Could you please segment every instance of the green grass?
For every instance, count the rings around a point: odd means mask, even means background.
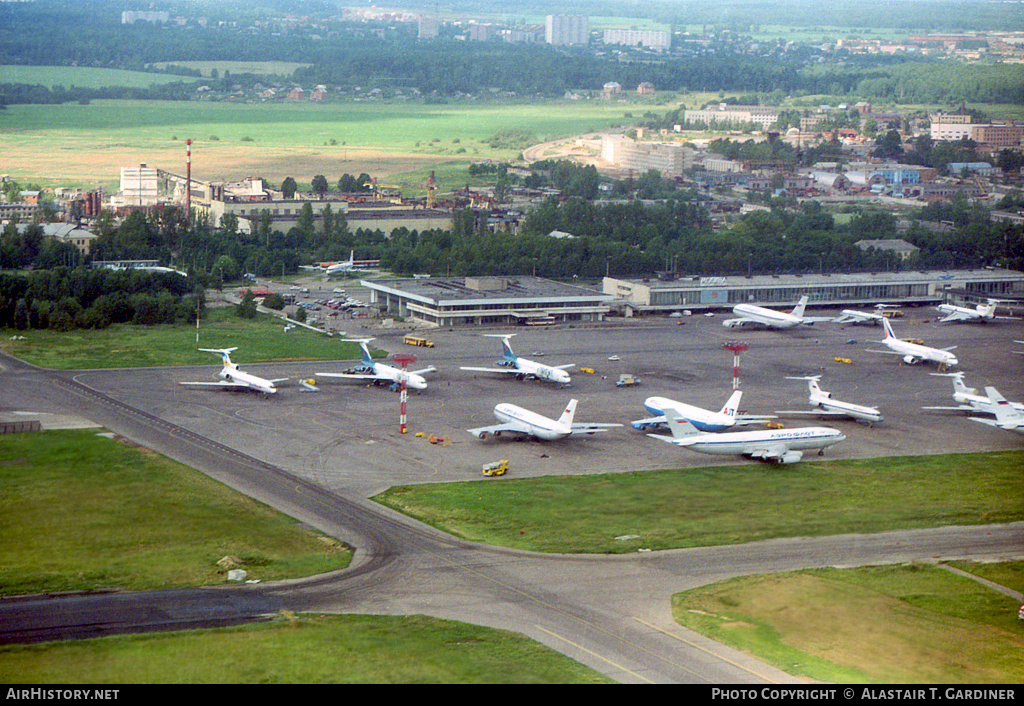
[[[158,85],[180,81],[187,82],[199,82],[201,78],[115,69],[83,67],[0,65],[0,83],[16,83],[45,86],[51,88],[55,86],[89,88],[123,87],[134,88],[147,88],[154,84]]]
[[[782,467],[752,463],[733,466],[564,477],[494,480],[455,484],[427,484],[392,488],[375,497],[377,501],[468,540],[543,552],[614,553],[739,543],[778,537],[817,536],[939,526],[1010,522],[1024,519],[1024,495],[1019,491],[1024,474],[1024,451],[1010,451],[981,454],[956,454],[823,462],[811,461]],[[636,539],[616,540],[634,534]]]
[[[611,683],[609,679],[519,634],[422,616],[283,616],[268,623],[215,630],[116,637],[41,645],[0,647],[0,682],[8,684],[144,684],[173,683],[206,684],[298,684],[331,683],[363,684],[412,683],[422,684]]]
[[[1024,643],[1017,615],[1017,601],[980,584],[934,566],[912,565],[800,571],[786,574],[741,577],[674,595],[673,612],[678,623],[725,644],[751,654],[792,674],[820,681],[841,683],[972,684],[1020,683],[1024,678],[1024,663],[1019,659]],[[1020,578],[1024,565],[1017,563],[967,566],[968,570],[991,571],[1018,579],[1010,588],[1024,589]]]
[[[198,347],[195,327],[170,325],[146,326],[119,324],[104,330],[81,329],[65,332],[46,330],[0,330],[0,349],[32,364],[51,369],[82,369],[212,364],[211,354],[196,349],[238,347],[231,359],[243,365],[247,363],[298,360],[351,360],[362,356],[358,344],[298,327],[286,334],[278,319],[263,314],[253,321],[234,316],[234,307],[210,308],[208,317],[200,322]]]
[[[335,540],[315,534],[289,518],[182,465],[131,444],[99,435],[96,430],[54,430],[0,436],[0,595],[108,588],[139,590],[225,583],[225,571],[217,562],[226,556],[234,557],[251,578],[267,580],[313,575],[346,567],[352,555]]]

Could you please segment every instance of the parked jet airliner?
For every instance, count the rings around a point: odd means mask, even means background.
[[[787,410],[777,411],[777,414],[812,414],[822,416],[844,416],[871,423],[884,421],[883,417],[877,408],[859,405],[834,399],[831,392],[823,391],[819,386],[818,382],[822,376],[809,376],[805,377],[788,377],[787,379],[808,380],[809,396],[808,401],[811,406],[819,408],[808,411]]]
[[[606,431],[611,428],[623,426],[621,424],[577,423],[573,421],[577,403],[577,399],[571,399],[559,418],[554,420],[512,404],[506,403],[498,404],[494,409],[494,414],[501,424],[466,430],[481,439],[485,439],[489,435],[499,436],[503,433],[508,433],[531,436],[541,440],[558,440],[574,435],[585,434],[589,435]]]
[[[234,389],[249,389],[259,392],[262,396],[277,393],[276,383],[284,382],[287,378],[269,380],[240,370],[237,364],[232,362],[229,354],[237,349],[237,347],[222,349],[198,349],[203,351],[213,353],[222,356],[223,368],[218,374],[222,381],[217,382],[181,382],[182,385],[201,386],[211,386]]]
[[[938,362],[940,371],[948,366],[954,366],[958,364],[958,360],[955,355],[950,352],[955,346],[944,349],[937,349],[920,344],[902,340],[896,337],[889,321],[885,318],[882,322],[886,335],[884,341],[874,341],[885,345],[891,350],[885,351],[868,351],[874,352],[899,355],[903,357],[903,361],[909,364],[915,364],[924,361]]]
[[[1014,317],[995,316],[995,311],[1001,300],[989,298],[985,304],[979,304],[974,307],[964,307],[948,304],[937,305],[936,309],[947,316],[938,320],[938,323],[955,322],[960,321],[984,323],[997,318],[1002,319],[1013,319]]]
[[[648,436],[705,454],[745,455],[755,459],[783,464],[799,462],[803,455],[803,451],[817,449],[822,456],[825,448],[843,441],[847,437],[837,430],[825,427],[807,427],[803,428],[711,433],[703,433],[668,407],[665,411],[672,437],[656,434],[648,434]]]
[[[529,378],[566,385],[570,384],[571,378],[565,370],[572,367],[576,364],[569,364],[557,366],[549,366],[519,357],[514,354],[509,343],[509,339],[517,334],[484,334],[485,336],[502,339],[502,345],[504,357],[495,364],[501,367],[495,368],[471,367],[461,367],[460,369],[469,371],[501,373],[514,375],[521,380]]]
[[[833,321],[834,317],[812,317],[804,316],[804,311],[809,298],[806,294],[800,299],[798,304],[790,313],[777,311],[749,304],[738,304],[733,307],[733,312],[738,318],[728,319],[723,322],[723,326],[730,328],[740,327],[748,325],[758,325],[778,329],[789,329],[801,325],[812,325],[818,322],[826,322]]]
[[[994,415],[996,411],[996,406],[988,396],[979,394],[977,389],[965,386],[963,372],[955,372],[953,373],[933,373],[931,375],[951,377],[953,381],[953,400],[959,404],[955,407],[937,406],[921,407],[927,410],[941,410],[979,412]],[[1024,404],[1016,402],[1009,402],[1010,406],[1024,413]]]
[[[324,377],[354,379],[372,382],[377,385],[387,385],[394,391],[399,390],[404,380],[407,388],[418,390],[423,390],[427,388],[427,382],[422,374],[437,371],[433,366],[415,371],[408,371],[375,361],[371,356],[367,345],[373,338],[366,339],[351,339],[355,342],[359,343],[363,353],[360,363],[352,372],[342,373],[316,373],[317,376]]]
[[[723,408],[718,412],[708,410],[662,397],[649,397],[644,404],[645,408],[656,416],[631,422],[632,427],[642,430],[667,424],[665,410],[670,408],[700,431],[711,432],[723,431],[732,427],[764,423],[776,417],[769,415],[750,415],[737,413],[742,393],[740,390],[735,390]]]
[[[301,266],[302,269],[316,270],[322,272],[327,276],[341,272],[349,272],[353,270],[355,266],[354,255],[354,249],[350,253],[350,258],[346,261],[327,263],[321,263],[311,266]]]
[[[988,386],[984,390],[993,407],[995,419],[976,417],[968,417],[973,421],[1022,434],[1024,434],[1024,412],[1014,408],[994,387]]]

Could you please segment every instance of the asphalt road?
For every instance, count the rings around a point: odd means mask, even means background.
[[[480,464],[499,458],[511,460],[510,477],[628,471],[755,462],[696,454],[650,439],[627,424],[646,415],[642,400],[655,394],[719,409],[733,384],[733,356],[721,346],[731,339],[748,343],[739,368],[744,409],[754,414],[806,407],[806,384],[785,376],[822,374],[821,386],[839,399],[880,407],[887,421],[873,427],[846,420],[826,423],[844,430],[848,440],[826,451],[826,458],[853,458],[1021,448],[1021,436],[967,421],[960,414],[923,412],[921,406],[952,404],[950,380],[929,375],[933,367],[900,365],[898,357],[866,352],[881,335],[879,328],[825,326],[786,332],[725,330],[721,316],[639,320],[613,325],[520,329],[512,344],[518,354],[553,364],[576,363],[570,389],[457,369],[462,365],[490,364],[498,358],[498,343],[476,328],[432,331],[433,350],[403,346],[400,332],[349,330],[349,336],[376,335],[375,347],[420,355],[415,367],[436,365],[428,390],[408,397],[408,433],[399,432],[399,396],[380,388],[324,379],[315,394],[289,383],[274,397],[179,386],[179,381],[211,379],[218,367],[46,373],[3,360],[0,409],[75,412],[171,457],[181,460],[356,547],[352,568],[314,581],[165,593],[0,601],[0,638],[10,641],[195,624],[224,624],[287,609],[394,614],[420,613],[520,631],[622,682],[701,683],[788,682],[792,677],[677,626],[670,617],[669,598],[675,592],[735,575],[813,567],[959,558],[1000,559],[1024,557],[1024,524],[772,541],[747,545],[605,557],[545,556],[466,544],[378,506],[367,498],[392,485],[445,481],[502,482],[480,478]],[[921,321],[932,312],[921,310],[896,323],[896,333],[938,347],[956,345],[968,386],[996,385],[1008,399],[1024,399],[1023,357],[1012,354],[1024,332],[1020,323],[938,325]],[[492,407],[503,400],[555,417],[570,396],[580,399],[577,421],[620,422],[625,427],[591,437],[550,443],[476,439],[464,430],[493,422]],[[246,365],[246,350],[234,353],[242,368],[266,377],[305,378],[351,366],[351,362]],[[637,387],[615,388],[619,372],[643,376]],[[788,426],[817,425],[817,419],[781,419]],[[429,444],[429,436],[446,437],[446,444]]]

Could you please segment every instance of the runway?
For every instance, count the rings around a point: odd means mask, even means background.
[[[615,325],[519,330],[512,343],[518,355],[551,364],[576,363],[570,389],[458,370],[460,365],[489,365],[500,356],[496,342],[478,329],[430,331],[436,347],[427,351],[402,346],[400,334],[373,330],[374,345],[392,353],[413,351],[421,357],[416,366],[436,365],[427,390],[408,399],[408,433],[399,433],[398,396],[384,389],[322,379],[315,394],[288,383],[273,397],[182,387],[179,381],[211,379],[217,367],[48,373],[5,360],[0,408],[75,412],[157,451],[188,464],[357,548],[352,568],[318,580],[274,586],[198,589],[182,597],[142,593],[110,610],[121,618],[136,615],[150,627],[191,620],[211,625],[250,618],[280,609],[398,614],[421,613],[519,631],[624,683],[767,683],[796,681],[792,677],[677,626],[670,617],[670,594],[735,575],[813,567],[960,558],[1005,559],[1024,556],[1022,524],[819,538],[787,538],[747,545],[605,557],[546,556],[467,544],[376,505],[367,498],[392,485],[432,482],[481,481],[479,466],[496,458],[509,458],[513,477],[629,471],[755,462],[690,454],[629,428],[628,422],[648,415],[641,405],[647,396],[661,395],[718,410],[733,385],[733,357],[722,345],[732,339],[748,343],[738,370],[744,410],[756,414],[806,407],[806,384],[785,377],[820,373],[822,387],[841,399],[880,407],[887,421],[871,428],[855,422],[825,422],[846,432],[847,441],[826,451],[826,458],[855,458],[1020,448],[1021,436],[964,420],[960,414],[922,412],[920,406],[951,404],[952,384],[929,367],[901,365],[896,357],[865,352],[882,336],[879,328],[826,326],[787,332],[728,330],[715,318],[694,316],[678,326],[676,320],[622,321]],[[1008,399],[1021,400],[1024,357],[1008,353],[1024,335],[1019,324],[937,326],[910,318],[897,324],[897,335],[918,337],[936,348],[955,344],[969,386],[996,385]],[[464,430],[493,422],[492,407],[503,400],[554,417],[570,396],[580,399],[576,420],[623,423],[626,427],[592,437],[549,443],[475,439]],[[306,378],[351,366],[351,362],[247,365],[241,350],[235,355],[242,368],[267,377]],[[20,626],[60,613],[44,601],[0,601],[0,622],[9,627],[15,603]],[[64,621],[83,623],[123,595],[84,599]],[[619,372],[641,375],[639,387],[616,388]],[[784,420],[787,426],[818,424],[818,420]],[[429,436],[446,437],[447,444],[430,444]]]

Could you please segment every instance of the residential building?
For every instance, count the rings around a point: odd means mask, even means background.
[[[547,15],[545,26],[545,41],[549,44],[560,46],[568,46],[572,45],[585,46],[589,45],[589,18],[584,15]]]
[[[603,44],[610,44],[644,48],[656,51],[668,51],[671,46],[671,35],[668,31],[628,29],[611,29],[603,31]]]
[[[753,123],[760,124],[765,130],[778,120],[778,108],[769,106],[744,106],[721,103],[716,105],[711,105],[699,110],[685,110],[685,123],[703,122],[708,125],[718,124],[737,125],[745,123]]]

